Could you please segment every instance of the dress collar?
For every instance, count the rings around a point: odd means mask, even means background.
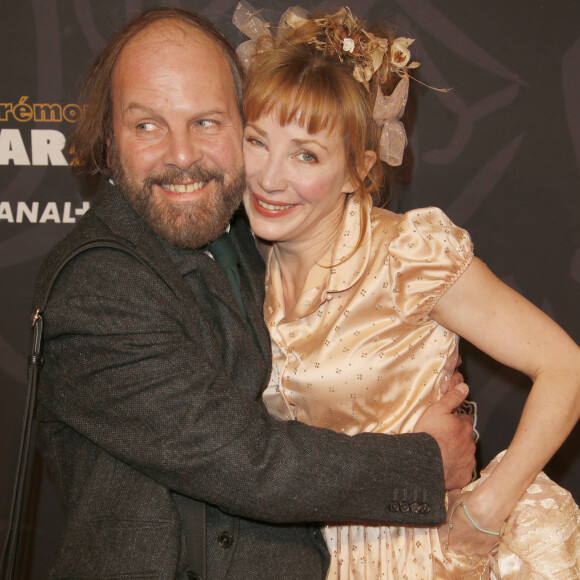
[[[349,256],[357,244],[361,230],[361,203],[351,195],[345,207],[341,225],[335,242],[318,264],[312,267],[306,279],[304,287],[297,300],[294,309],[283,317],[288,321],[299,319],[315,311],[324,302],[332,299],[334,293],[342,292],[355,285],[362,276],[369,261],[371,250],[371,223],[370,214],[373,203],[364,201],[367,205],[365,234],[361,245],[355,253]],[[284,311],[282,286],[280,268],[274,252],[270,250],[266,280],[266,312]]]

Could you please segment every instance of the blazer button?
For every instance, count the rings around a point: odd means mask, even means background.
[[[421,506],[421,512],[422,514],[426,514],[430,512],[430,508],[429,504],[425,503],[424,502]]]
[[[402,501],[404,502],[400,502],[400,511],[403,512],[408,512],[409,510],[409,506],[408,502]]]
[[[230,532],[224,531],[218,535],[218,541],[219,545],[223,548],[230,548],[233,544],[233,537]]]
[[[396,512],[400,510],[400,506],[398,501],[391,501],[389,505],[389,510],[392,512]]]
[[[410,507],[411,511],[415,514],[419,513],[421,509],[421,505],[417,502],[412,502],[410,505]]]

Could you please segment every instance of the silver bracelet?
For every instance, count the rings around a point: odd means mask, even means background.
[[[453,524],[452,520],[454,512],[457,506],[462,506],[465,513],[468,519],[475,528],[479,531],[488,535],[501,536],[503,533],[506,524],[505,520],[500,531],[496,532],[487,530],[480,527],[473,519],[467,509],[465,503],[461,501],[454,504],[449,519],[449,529],[453,529]]]

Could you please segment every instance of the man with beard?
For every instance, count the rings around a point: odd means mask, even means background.
[[[445,520],[444,489],[457,487],[468,481],[474,464],[470,422],[451,413],[465,395],[456,388],[423,417],[423,433],[395,436],[365,434],[353,437],[270,418],[259,398],[270,374],[270,344],[262,318],[264,267],[242,215],[229,220],[239,204],[244,184],[240,115],[241,75],[233,50],[210,22],[184,10],[162,8],[143,14],[118,33],[95,62],[85,82],[83,114],[69,143],[76,167],[105,176],[97,200],[73,231],[46,257],[37,281],[35,304],[41,301],[64,258],[74,254],[56,278],[45,313],[44,364],[39,391],[39,443],[66,511],[66,530],[51,578],[120,578],[305,579],[324,578],[329,556],[315,523],[321,521],[371,521],[432,526]],[[238,255],[243,303],[253,336],[224,273],[206,249],[228,226]]]

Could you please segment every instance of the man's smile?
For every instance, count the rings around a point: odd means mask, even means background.
[[[192,183],[186,184],[179,183],[169,184],[162,184],[161,187],[167,191],[175,193],[192,193],[201,189],[209,182],[206,181],[197,181]]]

